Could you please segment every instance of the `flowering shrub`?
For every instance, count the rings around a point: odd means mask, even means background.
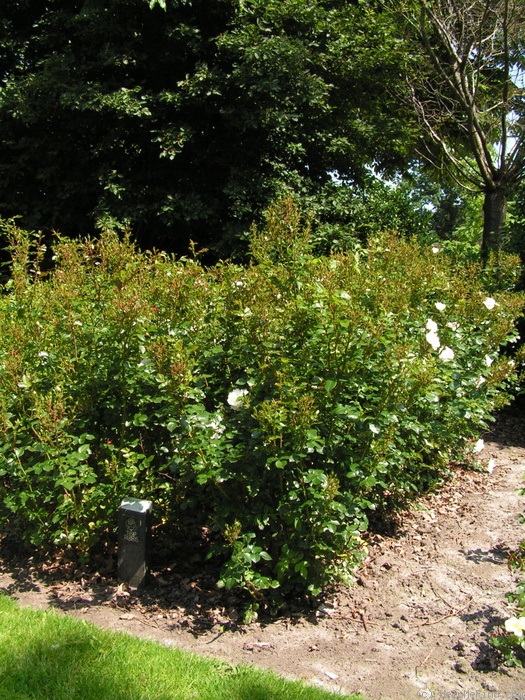
[[[59,240],[54,249],[54,267],[46,276],[41,271],[38,245],[26,234],[7,224],[13,258],[10,277],[0,301],[0,495],[5,513],[15,517],[19,532],[36,544],[74,547],[86,557],[106,528],[113,527],[120,498],[125,495],[154,499],[158,518],[165,521],[184,512],[210,533],[210,555],[222,561],[221,586],[245,588],[257,598],[273,591],[318,592],[329,580],[349,578],[363,551],[362,538],[370,513],[399,507],[444,480],[449,457],[485,428],[493,410],[506,401],[502,388],[515,379],[513,363],[497,351],[515,335],[514,324],[523,304],[519,295],[484,291],[482,272],[473,266],[460,272],[442,255],[389,235],[371,241],[366,251],[318,258],[308,252],[308,230],[290,201],[270,211],[266,228],[252,236],[253,264],[246,268],[226,263],[208,271],[192,260],[175,261],[160,253],[140,253],[108,231],[99,242]]]

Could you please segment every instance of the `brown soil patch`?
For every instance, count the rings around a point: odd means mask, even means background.
[[[525,670],[502,666],[489,641],[511,612],[504,593],[514,590],[518,576],[507,568],[508,554],[525,536],[518,514],[524,510],[524,497],[519,496],[525,462],[525,412],[508,411],[485,438],[484,461],[492,457],[496,464],[493,473],[458,470],[449,484],[438,494],[424,499],[422,507],[405,514],[395,536],[371,538],[369,552],[353,588],[337,588],[309,611],[289,609],[288,616],[244,626],[237,623],[236,597],[217,591],[198,561],[175,562],[171,567],[153,571],[153,580],[144,592],[130,592],[116,584],[113,561],[83,576],[58,564],[38,564],[30,559],[22,564],[0,559],[0,587],[24,604],[41,608],[50,606],[87,621],[235,663],[251,663],[319,685],[348,692],[360,691],[369,699],[433,697],[525,698]]]

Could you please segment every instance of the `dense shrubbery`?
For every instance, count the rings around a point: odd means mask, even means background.
[[[502,398],[501,388],[514,377],[513,363],[497,352],[511,337],[523,300],[518,295],[487,290],[484,275],[477,267],[459,270],[441,254],[388,235],[371,241],[366,252],[317,258],[309,254],[308,233],[291,201],[271,209],[265,230],[253,232],[251,267],[224,264],[208,271],[194,260],[175,261],[160,253],[138,254],[130,243],[109,232],[98,242],[57,241],[52,271],[42,272],[38,242],[7,224],[13,258],[10,279],[0,300],[0,491],[4,514],[12,513],[23,536],[38,544],[72,545],[85,557],[114,518],[122,494],[154,498],[160,520],[187,513],[211,532],[212,553],[224,563],[220,585],[245,588],[255,595],[270,589],[316,592],[331,579],[348,575],[359,558],[369,511],[395,508],[440,482],[447,473],[447,462],[478,433]]]

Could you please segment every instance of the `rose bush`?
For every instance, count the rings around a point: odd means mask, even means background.
[[[154,499],[159,522],[189,517],[207,531],[211,555],[223,563],[219,586],[245,588],[257,599],[294,591],[315,593],[330,580],[349,578],[363,551],[362,536],[370,515],[401,507],[446,478],[450,458],[480,434],[495,409],[506,401],[505,387],[516,381],[514,362],[498,351],[516,336],[514,322],[521,312],[522,296],[487,285],[487,273],[474,265],[461,269],[443,254],[388,234],[371,240],[366,250],[320,257],[310,254],[308,227],[291,201],[283,201],[269,211],[266,228],[252,231],[252,265],[242,267],[227,262],[208,270],[192,259],[175,260],[161,253],[138,253],[127,239],[107,231],[99,241],[56,241],[52,266],[42,264],[40,243],[8,222],[4,224],[13,260],[0,302],[0,494],[4,515],[16,520],[19,533],[37,545],[71,547],[86,557],[106,530],[113,528],[121,495]]]

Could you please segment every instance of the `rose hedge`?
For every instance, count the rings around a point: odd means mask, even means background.
[[[0,497],[4,517],[16,522],[20,535],[38,545],[72,548],[86,558],[105,530],[113,528],[122,495],[154,499],[158,522],[194,519],[210,534],[210,554],[222,562],[221,586],[245,588],[257,599],[295,592],[316,592],[331,580],[348,578],[363,551],[362,538],[370,512],[389,512],[437,485],[447,476],[448,465],[486,425],[493,411],[507,399],[503,389],[516,381],[514,362],[499,351],[516,336],[515,326],[524,298],[509,290],[516,260],[483,271],[475,266],[461,269],[441,252],[390,235],[380,236],[359,252],[317,258],[309,253],[308,231],[293,203],[285,200],[269,211],[266,229],[252,232],[253,265],[242,267],[227,263],[206,270],[195,259],[175,260],[161,253],[141,253],[109,231],[98,241],[57,240],[51,265],[43,265],[44,252],[35,238],[4,221],[13,260],[0,302]]]

